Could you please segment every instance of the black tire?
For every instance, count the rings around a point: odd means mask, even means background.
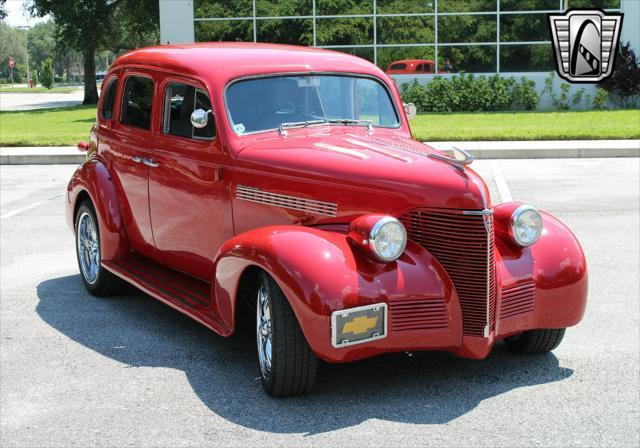
[[[505,342],[512,351],[523,354],[538,354],[550,352],[559,346],[563,339],[565,332],[565,327],[560,329],[545,329],[531,330],[506,338]]]
[[[256,296],[256,320],[257,344],[260,344],[259,324],[260,314],[260,292],[264,287],[269,296],[272,355],[271,359],[270,372],[265,374],[260,359],[260,348],[258,345],[258,358],[263,387],[268,394],[275,397],[285,397],[302,395],[308,393],[314,386],[316,380],[319,361],[309,346],[292,309],[284,294],[275,282],[267,274],[262,273],[259,278],[259,284]]]
[[[88,280],[82,266],[80,258],[81,257],[78,237],[79,223],[80,219],[85,213],[89,215],[95,224],[98,246],[100,245],[100,231],[96,213],[92,202],[88,200],[84,200],[78,208],[75,218],[75,243],[77,259],[81,278],[84,285],[88,292],[95,296],[104,297],[116,295],[123,293],[126,289],[126,283],[118,277],[107,270],[100,264],[97,270],[97,278],[92,282]],[[101,254],[100,247],[98,252]]]

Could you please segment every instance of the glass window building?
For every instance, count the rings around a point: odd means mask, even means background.
[[[329,48],[357,55],[373,62],[385,70],[393,61],[408,59],[424,59],[434,61],[434,71],[482,73],[547,72],[555,70],[546,14],[562,11],[566,8],[596,8],[618,12],[621,8],[621,0],[274,0],[193,0],[194,41],[236,41],[281,43]]]

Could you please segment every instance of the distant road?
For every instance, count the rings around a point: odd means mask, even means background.
[[[0,111],[18,111],[49,108],[75,106],[82,103],[84,95],[83,89],[81,88],[76,91],[69,93],[12,93],[0,92]]]

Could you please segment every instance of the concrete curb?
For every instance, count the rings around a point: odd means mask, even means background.
[[[491,141],[479,142],[424,142],[428,145],[438,149],[445,150],[455,147],[465,149],[478,159],[524,159],[547,158],[598,158],[621,157],[640,157],[640,140],[587,140],[583,141],[503,141],[499,142]],[[5,147],[0,149],[0,165],[42,165],[65,164],[81,164],[85,159],[85,154],[81,153],[74,147]]]
[[[478,159],[525,159],[548,158],[598,158],[621,157],[640,157],[640,140],[573,140],[561,141],[556,140],[552,141],[486,141],[464,142],[427,142],[426,144],[437,149],[446,150],[456,147],[466,150]]]

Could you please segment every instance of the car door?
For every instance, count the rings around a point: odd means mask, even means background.
[[[206,281],[212,281],[214,255],[221,244],[233,235],[229,190],[224,172],[231,165],[231,158],[222,150],[213,115],[209,114],[209,122],[203,129],[197,129],[192,126],[190,118],[194,109],[202,109],[209,112],[212,108],[210,98],[203,86],[195,81],[178,77],[167,77],[161,84],[159,96],[163,103],[163,109],[154,138],[152,157],[154,163],[149,172],[150,213],[158,262],[167,266]]]
[[[120,191],[121,203],[121,210],[130,244],[135,251],[149,257],[154,257],[155,251],[149,209],[148,181],[149,167],[145,162],[149,159],[152,130],[152,122],[154,90],[155,83],[152,74],[139,71],[124,70],[119,91],[120,105],[116,119],[112,121],[109,139],[109,163],[114,182]]]

